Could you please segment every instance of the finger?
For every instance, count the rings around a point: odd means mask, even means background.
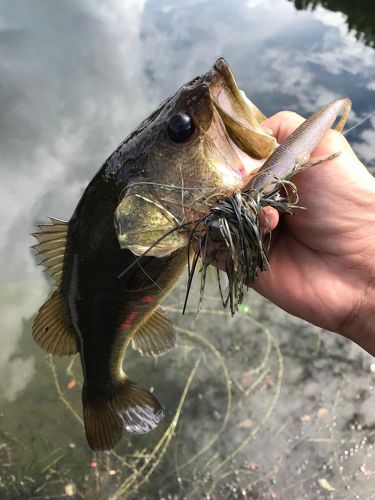
[[[303,117],[296,113],[291,111],[281,111],[270,117],[263,122],[262,126],[271,129],[278,142],[281,143],[299,126],[306,120]],[[345,137],[340,133],[332,129],[328,130],[324,138],[325,141],[324,154],[329,146],[332,151],[346,152],[353,158],[358,159]],[[319,145],[318,148],[314,151],[315,155],[319,155]]]
[[[276,209],[269,206],[263,208],[260,213],[260,219],[262,231],[262,234],[265,235],[269,233],[274,230],[277,226],[279,222],[279,213]]]
[[[263,122],[262,126],[266,127],[272,130],[273,134],[276,138],[279,143],[281,143],[299,126],[304,122],[304,118],[296,113],[289,111],[282,111],[277,113]]]
[[[328,172],[327,165],[345,167],[345,171],[352,171],[360,178],[372,183],[373,178],[366,168],[360,161],[344,136],[340,133],[333,129],[329,129],[326,133],[316,148],[311,155],[311,159],[324,157],[334,153],[340,153],[340,156],[336,159],[298,175],[298,179],[301,179],[300,175],[304,177],[308,176],[309,179],[318,175],[322,172]],[[282,111],[277,113],[263,122],[261,125],[271,130],[280,144],[299,126],[304,122],[304,118],[294,112],[288,111]],[[299,183],[296,176],[296,183]]]
[[[359,161],[350,145],[346,139],[341,133],[335,130],[331,129],[325,133],[323,140],[319,143],[317,147],[314,151],[312,156],[318,156],[327,154],[328,151],[344,153],[348,156],[348,159],[355,160]]]

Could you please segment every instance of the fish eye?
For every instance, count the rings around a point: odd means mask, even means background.
[[[187,113],[180,112],[170,118],[168,122],[167,129],[168,134],[172,141],[176,143],[180,143],[187,142],[193,135],[195,131],[195,125],[191,117]]]

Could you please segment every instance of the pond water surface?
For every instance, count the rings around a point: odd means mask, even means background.
[[[184,293],[183,282],[167,305],[180,337],[177,349],[158,361],[148,361],[130,352],[127,361],[131,375],[146,387],[152,386],[166,409],[166,418],[160,430],[148,436],[124,438],[114,452],[94,455],[88,448],[81,423],[80,383],[81,375],[78,360],[49,360],[31,339],[31,325],[36,312],[51,290],[29,247],[34,243],[29,233],[49,216],[69,219],[84,188],[107,156],[143,118],[180,85],[208,69],[220,55],[226,57],[241,87],[266,115],[288,108],[306,115],[337,96],[346,95],[354,101],[349,128],[375,110],[375,8],[372,2],[259,0],[184,0],[95,1],[3,0],[0,4],[0,249],[1,264],[0,289],[0,498],[8,498],[176,498],[306,498],[369,499],[375,497],[375,360],[350,342],[291,317],[250,292],[240,314],[231,319],[217,301],[216,286],[208,293],[202,313],[197,321],[195,303],[183,318],[181,312]],[[371,171],[375,171],[375,116],[348,134],[352,146]]]

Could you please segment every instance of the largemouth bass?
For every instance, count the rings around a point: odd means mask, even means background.
[[[111,449],[120,439],[123,431],[131,433],[145,433],[154,429],[163,418],[163,411],[155,396],[135,383],[124,373],[123,360],[129,345],[145,356],[160,356],[174,347],[176,339],[173,326],[159,304],[172,289],[187,263],[187,247],[191,228],[209,209],[211,200],[220,195],[230,195],[248,184],[253,169],[260,167],[278,145],[274,137],[259,125],[266,118],[238,88],[230,68],[223,59],[219,59],[212,69],[183,86],[163,103],[133,132],[124,141],[107,160],[85,190],[69,222],[51,218],[52,223],[39,226],[41,230],[33,235],[39,240],[34,247],[40,255],[42,263],[56,282],[56,289],[48,301],[40,309],[33,326],[33,335],[36,342],[49,353],[60,356],[79,354],[84,378],[82,397],[84,422],[88,443],[93,450]]]

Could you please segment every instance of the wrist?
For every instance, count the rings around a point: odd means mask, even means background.
[[[347,318],[340,327],[338,333],[348,338],[356,343],[372,355],[375,356],[375,280],[372,280],[366,287],[360,300]]]

